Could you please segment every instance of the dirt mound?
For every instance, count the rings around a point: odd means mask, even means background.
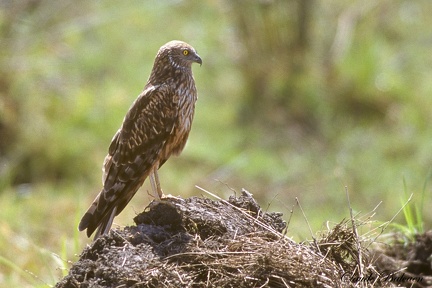
[[[320,240],[310,243],[297,244],[282,234],[287,225],[282,219],[282,213],[264,213],[248,191],[243,191],[241,196],[237,198],[232,196],[228,201],[194,197],[183,200],[171,198],[164,204],[157,205],[135,217],[136,226],[127,227],[122,230],[115,230],[95,241],[83,251],[78,262],[73,265],[67,276],[57,283],[56,287],[226,287],[376,287],[393,286],[391,282],[385,282],[370,261],[369,254],[366,249],[357,250],[359,243],[346,221],[338,225]]]
[[[414,241],[410,240],[404,235],[400,233],[394,233],[388,236],[392,239],[387,240],[389,244],[375,243],[373,251],[375,260],[374,264],[377,270],[381,272],[383,278],[396,284],[402,287],[412,287],[416,288],[425,287],[432,287],[432,230],[422,234],[416,235]]]

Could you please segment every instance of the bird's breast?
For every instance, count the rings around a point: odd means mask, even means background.
[[[173,129],[168,140],[166,141],[165,146],[163,150],[163,158],[167,159],[171,154],[178,155],[183,149],[186,144],[189,133],[191,129],[193,117],[194,115],[195,103],[197,99],[197,92],[195,86],[190,84],[185,84],[190,81],[184,81],[187,82],[178,86],[176,90],[178,97],[178,105],[177,118]]]

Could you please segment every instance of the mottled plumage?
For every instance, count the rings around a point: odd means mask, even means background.
[[[161,47],[155,59],[152,71],[144,90],[134,102],[125,117],[122,125],[113,138],[103,165],[103,188],[85,214],[81,220],[79,227],[80,232],[86,229],[88,238],[97,229],[95,238],[109,231],[113,220],[125,207],[142,185],[147,177],[150,177],[154,197],[159,200],[163,195],[158,178],[157,171],[172,154],[177,155],[183,150],[189,134],[194,113],[194,108],[197,97],[197,93],[191,67],[193,62],[202,64],[202,60],[192,46],[180,41],[171,41]]]

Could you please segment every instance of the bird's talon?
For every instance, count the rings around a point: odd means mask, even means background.
[[[162,195],[161,200],[167,200],[172,199],[177,200],[183,202],[184,200],[183,198],[171,195],[172,194],[167,194],[169,195]]]

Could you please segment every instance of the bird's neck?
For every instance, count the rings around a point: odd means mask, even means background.
[[[173,66],[169,61],[155,61],[152,71],[148,80],[147,85],[151,84],[155,86],[158,85],[171,83],[174,84],[187,78],[192,77],[192,72],[191,67],[181,67],[177,66],[177,67]]]

